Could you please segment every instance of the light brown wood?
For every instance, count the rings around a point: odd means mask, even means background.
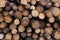
[[[4,34],[0,34],[0,39],[3,39],[4,38]]]
[[[31,2],[31,0],[26,0],[27,2]]]
[[[54,16],[59,16],[60,14],[60,9],[56,7],[53,7],[52,10]]]
[[[0,27],[0,28],[4,28],[8,25],[4,22],[1,22]]]
[[[44,19],[45,17],[44,13],[40,13],[39,16],[40,19]]]
[[[58,2],[54,4],[56,7],[59,7],[60,5]]]
[[[41,30],[38,28],[36,30],[35,28],[35,33],[40,33]]]
[[[45,28],[45,33],[50,34],[52,34],[53,28],[49,27],[50,28]]]
[[[27,33],[27,35],[29,38],[32,34],[33,33]]]
[[[19,19],[15,19],[14,22],[15,25],[17,25],[21,22],[20,21]]]
[[[35,6],[30,6],[30,9],[34,10],[35,8]]]
[[[35,39],[39,37],[38,36],[37,34],[33,34],[32,37],[33,38]]]
[[[11,30],[16,28],[18,27],[14,24],[12,22],[9,26],[9,27]]]
[[[36,10],[41,13],[42,11],[43,13],[44,9],[42,6],[38,6],[37,5]]]
[[[28,16],[29,15],[29,11],[28,10],[24,10],[23,13],[24,16]]]
[[[56,31],[54,37],[56,39],[60,39],[60,32],[58,31]]]
[[[27,17],[23,17],[22,22],[21,20],[21,25],[26,26],[30,25],[29,24],[29,18]]]
[[[12,34],[8,33],[5,35],[5,39],[10,39],[11,40],[12,38]]]
[[[39,37],[39,40],[45,40],[45,38],[43,37]]]
[[[24,32],[22,33],[21,34],[21,35],[23,38],[26,37],[26,33]]]
[[[17,10],[18,9],[17,5],[14,5],[13,8],[13,10]]]
[[[12,22],[12,17],[10,16],[5,16],[4,19],[5,22],[8,23]]]
[[[44,29],[41,29],[41,34],[42,34],[46,31]]]
[[[4,28],[3,31],[4,33],[8,33],[10,29],[6,28]]]
[[[20,19],[21,20],[23,16],[21,12],[20,11],[16,11],[14,15],[14,17]]]
[[[32,10],[31,14],[32,14],[33,17],[38,17],[39,14],[37,10]]]
[[[13,37],[14,40],[19,40],[20,36],[19,34],[14,34]]]
[[[36,0],[32,0],[31,3],[33,5],[37,4],[36,3]]]
[[[41,5],[45,6],[46,4],[47,6],[47,1],[45,0],[40,0]]]
[[[57,29],[59,28],[59,24],[58,23],[54,23],[54,28]]]
[[[17,29],[12,29],[11,33],[12,31],[12,34],[16,34],[17,33]]]
[[[55,22],[55,18],[53,17],[51,17],[47,20],[51,23],[54,23]]]
[[[9,6],[12,7],[14,6],[14,3],[10,2],[12,3],[9,3]]]
[[[49,23],[47,23],[46,26],[49,27],[52,25]]]
[[[32,15],[30,14],[29,13],[28,18],[32,18]]]
[[[32,28],[31,27],[27,27],[27,31],[28,33],[32,32]]]
[[[24,32],[25,31],[25,27],[21,25],[18,26],[18,31],[20,32]]]
[[[4,9],[7,11],[8,11],[12,8],[9,6],[8,6]]]
[[[6,0],[0,0],[0,7],[5,7],[6,3]]]
[[[19,11],[23,11],[24,9],[25,8],[21,5],[18,6]]]
[[[9,15],[8,14],[8,11],[4,11],[3,14],[5,16]]]
[[[9,10],[9,15],[13,16],[14,15],[14,11],[12,9],[10,12]]]
[[[50,0],[55,3],[60,0]]]
[[[4,19],[1,13],[0,15],[0,22],[3,22]]]
[[[21,4],[26,5],[27,3],[27,1],[25,0],[21,0]]]
[[[36,29],[40,27],[40,24],[38,20],[32,20],[32,24],[31,22],[32,26],[33,27],[31,28]]]
[[[47,10],[46,13],[45,13],[48,18],[52,17],[53,15],[51,10]]]
[[[25,5],[25,8],[28,9],[30,8],[30,4],[29,3]]]

